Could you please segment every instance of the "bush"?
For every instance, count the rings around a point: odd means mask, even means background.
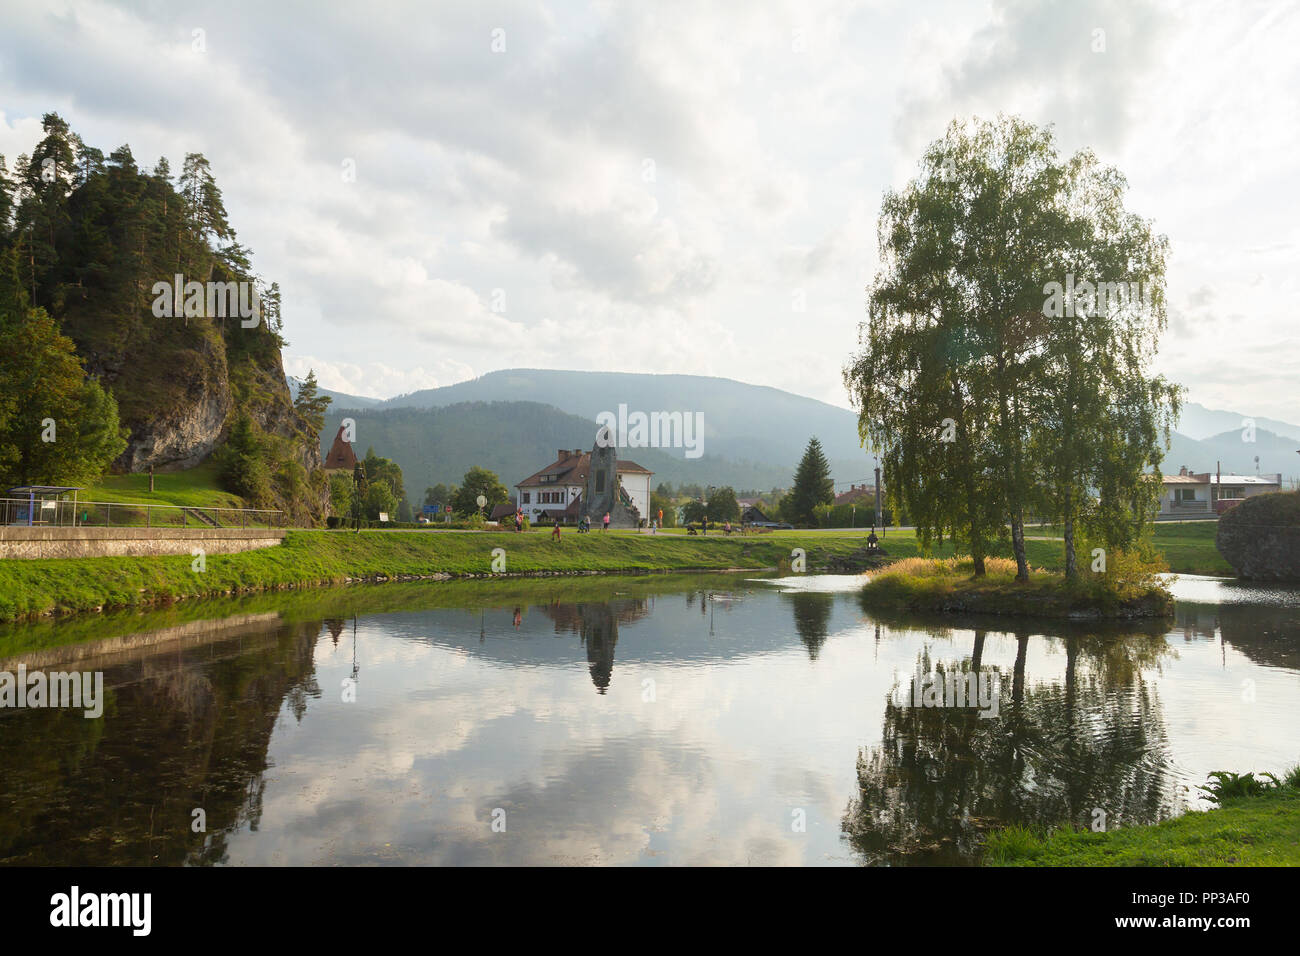
[[[1160,586],[1159,575],[1168,572],[1168,565],[1160,555],[1152,550],[1114,551],[1105,552],[1105,570],[1101,572],[1093,571],[1092,549],[1084,544],[1084,555],[1079,558],[1080,584],[1085,587],[1103,588],[1121,599],[1134,597]]]

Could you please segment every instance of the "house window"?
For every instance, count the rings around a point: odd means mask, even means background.
[[[530,493],[525,491],[522,495],[522,504],[530,504]]]
[[[1176,501],[1183,502],[1190,502],[1196,500],[1195,489],[1187,488],[1180,488],[1176,490]]]

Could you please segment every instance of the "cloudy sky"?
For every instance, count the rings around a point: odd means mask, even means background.
[[[41,113],[54,109],[104,152],[127,142],[142,165],[198,150],[210,158],[232,220],[261,274],[282,284],[289,374],[315,369],[324,386],[379,397],[460,381],[505,366],[719,374],[847,405],[839,370],[853,349],[877,255],[875,225],[882,192],[907,182],[923,149],[953,118],[1009,112],[1055,127],[1064,150],[1088,146],[1130,178],[1129,205],[1170,237],[1170,323],[1159,365],[1208,406],[1294,419],[1300,359],[1297,199],[1300,162],[1300,11],[1295,4],[1112,0],[949,2],[580,3],[125,3],[0,1],[0,151],[11,160],[37,142]]]

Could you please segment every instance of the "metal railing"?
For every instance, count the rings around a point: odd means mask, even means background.
[[[146,504],[121,502],[63,501],[35,501],[25,498],[0,498],[0,525],[51,527],[231,528],[284,527],[285,513],[277,509],[248,509]]]

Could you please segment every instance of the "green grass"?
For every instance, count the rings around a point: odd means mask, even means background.
[[[703,538],[594,532],[585,536],[566,531],[561,541],[553,542],[546,531],[470,533],[427,531],[327,531],[291,529],[280,546],[230,555],[207,555],[205,572],[194,573],[189,555],[0,561],[0,621],[47,613],[121,607],[263,589],[341,584],[351,579],[413,575],[487,575],[492,571],[493,548],[505,549],[507,574],[696,570],[775,567],[790,560],[792,548],[804,547],[810,570],[822,564],[833,554],[846,554],[861,546],[861,537],[802,533]]]
[[[1214,546],[1218,523],[1213,521],[1182,523],[1156,523],[1153,533],[1153,544],[1161,552],[1172,571],[1193,574],[1232,576],[1235,572]]]
[[[1177,573],[1232,576],[1235,572],[1214,546],[1218,523],[1212,520],[1190,522],[1158,522],[1153,525],[1152,540],[1154,546],[1163,555],[1171,570]],[[1060,569],[1063,545],[1060,528],[1052,525],[1032,525],[1026,527],[1027,549],[1048,546],[1056,553],[1049,561],[1033,562],[1044,567]]]
[[[1172,612],[1172,597],[1149,572],[1131,559],[1113,560],[1109,574],[1093,574],[1085,568],[1074,581],[1067,580],[1061,572],[1033,569],[1027,582],[1017,582],[1015,561],[1004,558],[988,558],[985,576],[973,579],[973,562],[967,557],[943,560],[904,559],[872,574],[860,593],[863,607],[910,611],[933,611],[1042,617],[1129,618],[1163,616]]]
[[[1101,833],[1069,828],[1049,833],[1015,825],[994,833],[986,840],[985,866],[1300,866],[1300,771],[1292,769],[1281,786],[1253,796],[1223,796],[1221,806],[1207,811],[1193,811],[1157,824],[1118,829]]]
[[[233,555],[208,555],[205,573],[192,573],[189,556],[44,560],[0,560],[0,621],[50,613],[133,606],[268,588],[327,585],[379,575],[487,574],[493,547],[505,547],[509,573],[704,570],[788,566],[794,547],[806,550],[809,571],[824,566],[832,555],[847,555],[864,545],[863,530],[776,531],[762,534],[689,536],[678,534],[649,535],[614,531],[580,535],[566,529],[558,545],[541,528],[521,535],[507,532],[472,534],[432,531],[367,531],[357,534],[341,531],[293,529],[280,547]],[[212,474],[202,468],[172,476],[178,481],[166,491],[177,504],[211,492]],[[894,559],[919,555],[915,534],[893,528],[880,541]],[[1029,562],[1038,567],[1060,566],[1060,542],[1028,541]],[[141,476],[109,479],[124,482],[126,494]],[[954,554],[951,543],[935,550],[944,557]],[[1208,545],[1203,541],[1189,546],[1195,554]]]
[[[106,475],[95,485],[78,492],[78,499],[84,501],[119,502],[213,508],[218,507],[245,508],[243,499],[222,489],[217,477],[216,465],[206,463],[189,470],[154,474],[154,493],[149,492],[149,478],[148,474]]]

